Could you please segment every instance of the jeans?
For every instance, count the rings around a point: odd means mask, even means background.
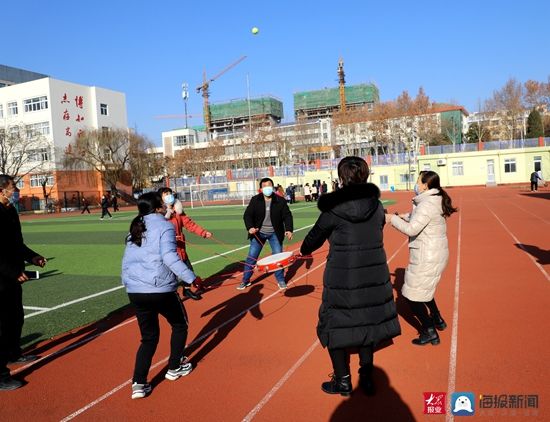
[[[247,283],[250,279],[259,256],[264,244],[268,241],[270,245],[273,254],[282,253],[282,246],[275,233],[268,235],[258,232],[251,240],[248,256],[245,262],[245,265],[243,279],[243,283]],[[275,272],[275,276],[278,283],[285,283],[284,270],[281,269]]]
[[[169,293],[128,293],[130,301],[135,307],[141,335],[141,344],[136,355],[136,360],[133,378],[133,382],[143,384],[147,382],[147,376],[151,365],[152,359],[157,347],[160,335],[160,331],[158,315],[164,316],[171,326],[172,330],[170,344],[170,355],[168,363],[168,369],[178,369],[183,355],[187,338],[187,330],[188,324],[186,311],[176,292]]]

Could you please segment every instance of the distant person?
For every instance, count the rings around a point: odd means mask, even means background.
[[[273,193],[273,181],[269,178],[263,178],[260,182],[260,188],[262,192],[252,197],[245,211],[243,218],[250,242],[250,246],[244,269],[243,278],[241,283],[236,289],[243,290],[251,285],[250,280],[258,258],[265,243],[269,242],[273,254],[282,253],[282,245],[285,235],[290,241],[293,236],[293,218],[290,210],[286,202]],[[279,289],[286,289],[287,285],[285,281],[284,270],[275,271],[275,275]]]
[[[109,200],[106,195],[102,195],[100,206],[101,206],[102,212],[100,219],[101,220],[103,220],[106,215],[109,215],[109,218],[112,219],[112,216],[108,209],[109,207]]]
[[[318,186],[316,182],[313,182],[311,189],[312,199],[315,201],[319,200],[318,199]]]
[[[435,346],[441,342],[437,330],[443,331],[447,326],[441,315],[435,300],[434,296],[443,271],[447,265],[449,256],[446,223],[446,219],[458,210],[453,207],[451,198],[441,186],[438,174],[432,171],[421,171],[415,186],[416,195],[413,199],[414,208],[410,214],[394,215],[386,214],[386,221],[398,230],[409,237],[409,263],[405,273],[405,277],[402,294],[408,301],[412,311],[423,327],[418,337],[412,340],[413,344],[422,346],[430,343]]]
[[[17,190],[13,177],[6,175],[0,175],[0,226],[2,230],[2,238],[0,244],[0,391],[13,390],[21,387],[24,383],[10,376],[10,371],[7,367],[7,363],[24,363],[38,359],[36,355],[23,355],[20,345],[22,329],[24,322],[24,312],[22,300],[22,284],[30,278],[24,273],[26,262],[42,267],[46,265],[46,259],[29,248],[24,244],[19,217],[12,203],[13,194]]]
[[[85,211],[87,211],[89,215],[91,213],[89,207],[89,203],[87,199],[83,196],[82,197],[81,203],[82,207],[81,214],[84,214]]]
[[[304,187],[304,198],[306,202],[311,202],[312,200],[311,188],[309,184],[310,183],[306,183]]]
[[[197,278],[193,271],[186,266],[177,253],[174,226],[167,221],[161,213],[163,209],[161,196],[156,191],[142,194],[138,199],[138,215],[131,223],[122,263],[122,280],[131,303],[135,308],[141,336],[141,343],[137,352],[132,382],[132,399],[142,398],[151,392],[152,388],[147,379],[153,356],[156,350],[160,334],[158,316],[162,315],[168,322],[172,328],[168,366],[165,378],[172,381],[189,374],[192,370],[192,363],[183,363],[185,346],[188,333],[188,324],[186,311],[176,291],[179,279],[190,285]]]
[[[176,199],[171,189],[167,187],[158,189],[158,193],[161,194],[166,211],[165,218],[173,224],[175,231],[176,245],[178,254],[187,267],[193,270],[186,248],[186,241],[183,229],[195,234],[200,237],[208,239],[212,237],[212,233],[200,226],[184,213],[183,203]],[[190,286],[186,286],[182,283],[184,288],[183,295],[194,300],[201,300],[201,295],[197,292],[193,292]],[[197,282],[194,286],[199,290],[203,287]]]
[[[280,185],[277,185],[277,188],[275,192],[276,194],[277,195],[282,198],[285,198],[285,192],[284,188]]]
[[[324,195],[328,193],[328,186],[326,182],[324,180],[321,185],[320,191],[320,195]]]
[[[531,191],[536,191],[538,190],[539,180],[543,180],[537,171],[535,171],[531,173],[530,178],[531,187]]]
[[[286,189],[286,197],[287,203],[291,204],[295,202],[295,189],[292,183],[290,183],[290,184]]]
[[[384,211],[380,198],[380,192],[377,186],[367,182],[369,171],[368,165],[362,158],[350,156],[342,159],[338,165],[338,174],[343,186],[340,190],[320,197],[318,204],[321,213],[314,226],[306,236],[299,251],[303,255],[309,255],[321,247],[328,239],[330,248],[323,278],[323,288],[317,332],[321,344],[328,349],[334,372],[331,380],[322,384],[321,388],[325,393],[349,396],[352,391],[349,357],[350,349],[357,349],[359,353],[359,386],[368,395],[375,394],[372,376],[374,347],[381,342],[400,335],[400,328],[383,241]]]
[[[112,198],[111,203],[113,208],[113,212],[117,212],[119,211],[118,200],[117,194],[114,194]]]

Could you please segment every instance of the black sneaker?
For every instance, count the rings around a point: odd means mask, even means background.
[[[10,360],[8,363],[12,364],[17,363],[25,363],[34,361],[40,358],[36,355],[22,355],[17,358],[18,359]]]
[[[5,376],[0,377],[0,391],[8,391],[17,389],[23,386],[23,382],[20,381],[13,378],[9,375]]]
[[[193,300],[201,300],[202,298],[202,297],[199,293],[195,292],[194,292],[189,288],[184,288],[184,296],[189,298]]]

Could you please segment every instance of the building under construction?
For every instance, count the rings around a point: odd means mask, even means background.
[[[294,113],[296,120],[313,120],[330,117],[341,109],[341,94],[339,88],[327,88],[320,90],[299,92],[294,94]],[[373,84],[358,84],[360,85],[345,86],[345,102],[347,110],[364,106],[371,110],[374,104],[379,101],[379,89]]]
[[[210,104],[209,108],[210,114],[210,132],[214,134],[220,134],[243,131],[247,130],[250,119],[254,127],[271,125],[280,123],[283,116],[283,103],[274,97],[270,96],[248,99],[239,99],[221,103],[214,104]]]

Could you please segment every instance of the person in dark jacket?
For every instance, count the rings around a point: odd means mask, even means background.
[[[29,279],[24,273],[25,261],[43,267],[46,263],[46,259],[30,249],[24,244],[18,214],[11,202],[13,193],[17,190],[13,178],[7,175],[0,175],[0,226],[2,230],[2,239],[0,243],[0,391],[11,390],[21,387],[24,383],[11,377],[10,372],[7,366],[8,362],[17,363],[22,363],[38,359],[33,355],[22,355],[20,344],[21,334],[24,321],[24,313],[22,299],[22,284]]]
[[[538,189],[538,180],[542,180],[542,179],[536,171],[535,171],[531,173],[530,178],[531,187],[531,191],[537,191]]]
[[[100,203],[102,211],[102,213],[100,219],[101,220],[103,220],[105,216],[105,215],[109,215],[109,218],[112,219],[112,216],[108,209],[109,207],[109,200],[107,196],[105,195],[103,195],[101,199],[101,203]]]
[[[383,205],[380,201],[380,191],[375,185],[367,182],[369,171],[367,163],[359,157],[346,157],[338,164],[338,175],[343,187],[337,191],[319,197],[318,207],[322,212],[314,226],[304,240],[300,251],[302,255],[309,255],[320,247],[328,238],[330,247],[323,279],[323,292],[317,329],[317,333],[322,346],[328,348],[334,371],[332,380],[322,384],[322,390],[327,393],[348,396],[352,390],[349,362],[349,348],[358,348],[360,361],[359,384],[366,394],[375,394],[372,380],[373,360],[373,349],[379,342],[399,336],[400,330],[383,242],[383,229],[385,222]]]
[[[246,209],[243,217],[250,241],[250,249],[246,260],[242,282],[236,289],[242,290],[251,285],[250,279],[257,260],[265,243],[269,242],[273,254],[282,253],[282,244],[285,236],[291,241],[293,234],[293,218],[286,201],[273,193],[273,181],[269,178],[263,178],[260,182],[260,188],[262,192],[252,198]],[[284,275],[284,270],[279,270],[274,273],[280,289],[286,289],[286,283]]]

